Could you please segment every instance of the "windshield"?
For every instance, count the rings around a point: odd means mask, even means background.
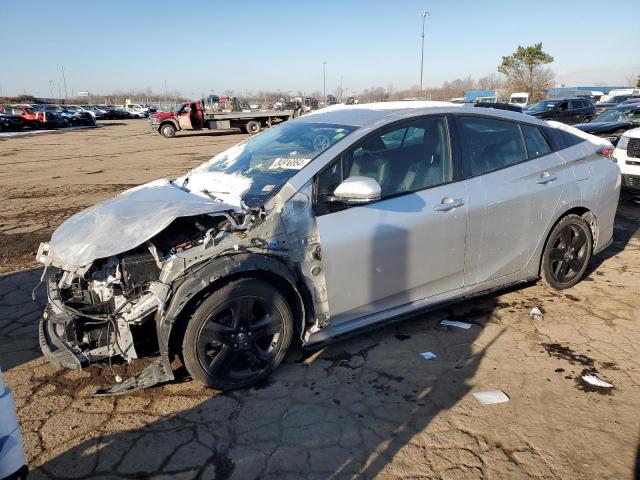
[[[540,112],[552,110],[559,102],[557,101],[544,100],[539,102],[538,102],[527,107],[527,111],[534,112]]]
[[[640,108],[635,108],[633,109],[615,109],[609,110],[595,117],[591,122],[628,122],[636,124],[640,124]]]
[[[269,197],[277,192],[286,182],[306,165],[324,151],[341,140],[354,131],[357,127],[330,124],[287,122],[275,128],[267,130],[217,155],[212,159],[197,167],[180,179],[175,180],[177,184],[193,192],[224,200],[225,196],[240,196],[249,207],[259,207]]]
[[[523,104],[526,103],[526,98],[524,97],[512,97],[511,99],[511,103],[519,104]]]
[[[184,104],[177,104],[172,113],[178,115],[186,104],[182,103]]]

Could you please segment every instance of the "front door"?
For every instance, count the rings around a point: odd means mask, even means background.
[[[452,156],[447,120],[444,116],[424,118],[382,129],[366,137],[318,174],[316,188],[316,210],[332,324],[338,324],[463,287],[465,236],[467,209],[464,182],[453,182]],[[354,176],[368,176],[378,181],[382,189],[381,200],[366,205],[335,208],[326,200],[341,180]]]
[[[193,105],[193,107],[189,104],[185,104],[179,111],[177,115],[178,117],[178,122],[181,130],[190,130],[193,128],[192,124],[191,115],[191,108],[195,108]]]

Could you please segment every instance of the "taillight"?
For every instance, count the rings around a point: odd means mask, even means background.
[[[612,157],[614,149],[613,146],[602,146],[595,152],[598,154],[611,160],[616,160]]]

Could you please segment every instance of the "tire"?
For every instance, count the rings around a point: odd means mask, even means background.
[[[574,214],[570,214],[561,219],[552,230],[547,240],[542,260],[542,274],[544,279],[552,288],[560,290],[569,288],[578,283],[584,274],[592,255],[593,243],[591,228],[583,218]]]
[[[171,138],[175,136],[176,130],[175,126],[173,124],[169,123],[164,123],[166,124],[161,125],[159,129],[159,133],[165,137],[167,138]]]
[[[293,317],[290,307],[285,298],[277,289],[262,280],[247,278],[233,281],[210,294],[196,310],[190,319],[185,332],[182,345],[182,356],[184,365],[193,378],[206,386],[220,390],[228,390],[247,387],[261,382],[282,362],[291,342],[293,334]]]
[[[261,123],[257,121],[250,121],[245,125],[245,129],[246,133],[251,134],[256,134],[260,132],[261,130]]]

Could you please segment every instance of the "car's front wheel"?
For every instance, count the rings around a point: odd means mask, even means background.
[[[542,274],[545,280],[552,288],[559,289],[570,288],[580,281],[586,269],[592,254],[593,244],[592,233],[590,227],[582,217],[574,214],[570,214],[560,220],[550,233],[544,252],[542,262]]]
[[[293,337],[293,319],[291,310],[285,298],[276,288],[259,279],[247,278],[233,281],[210,294],[195,311],[187,326],[183,340],[182,353],[185,366],[194,379],[210,387],[223,390],[247,387],[262,381],[282,362]]]
[[[170,123],[166,123],[160,127],[160,132],[163,136],[167,138],[171,138],[175,136],[176,130],[176,129],[174,125]]]

